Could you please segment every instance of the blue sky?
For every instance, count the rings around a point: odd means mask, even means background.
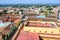
[[[0,4],[41,4],[39,3],[44,4],[42,3],[47,4],[60,4],[60,0],[0,0]]]

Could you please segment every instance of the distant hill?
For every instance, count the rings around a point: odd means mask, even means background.
[[[50,6],[48,5],[55,6],[60,6],[60,4],[0,4],[0,7],[10,7],[8,6],[17,7],[26,7],[35,6],[39,7],[44,5],[45,6]]]

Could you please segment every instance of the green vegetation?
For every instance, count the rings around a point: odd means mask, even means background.
[[[39,13],[43,13],[45,11],[39,11]]]
[[[2,11],[6,14],[7,12],[7,10]]]
[[[52,7],[60,6],[60,4],[0,4],[0,7],[9,7],[10,6],[18,8],[27,7],[25,8],[32,7],[32,6],[39,7],[44,6],[49,7],[49,5],[54,6]]]
[[[54,14],[55,13],[50,10],[49,12],[50,14]]]
[[[19,11],[17,11],[16,14],[19,14]]]
[[[52,10],[53,9],[52,6],[47,6],[47,10]]]

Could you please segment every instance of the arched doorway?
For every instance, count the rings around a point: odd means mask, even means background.
[[[58,12],[58,20],[60,20],[60,9]]]

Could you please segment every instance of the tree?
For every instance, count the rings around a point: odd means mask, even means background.
[[[53,8],[49,6],[48,5],[47,10],[52,10]]]
[[[16,14],[19,14],[19,11],[17,11]]]
[[[55,13],[50,10],[49,12],[50,14],[54,14]]]
[[[4,12],[5,15],[7,12],[7,10],[2,11]]]

